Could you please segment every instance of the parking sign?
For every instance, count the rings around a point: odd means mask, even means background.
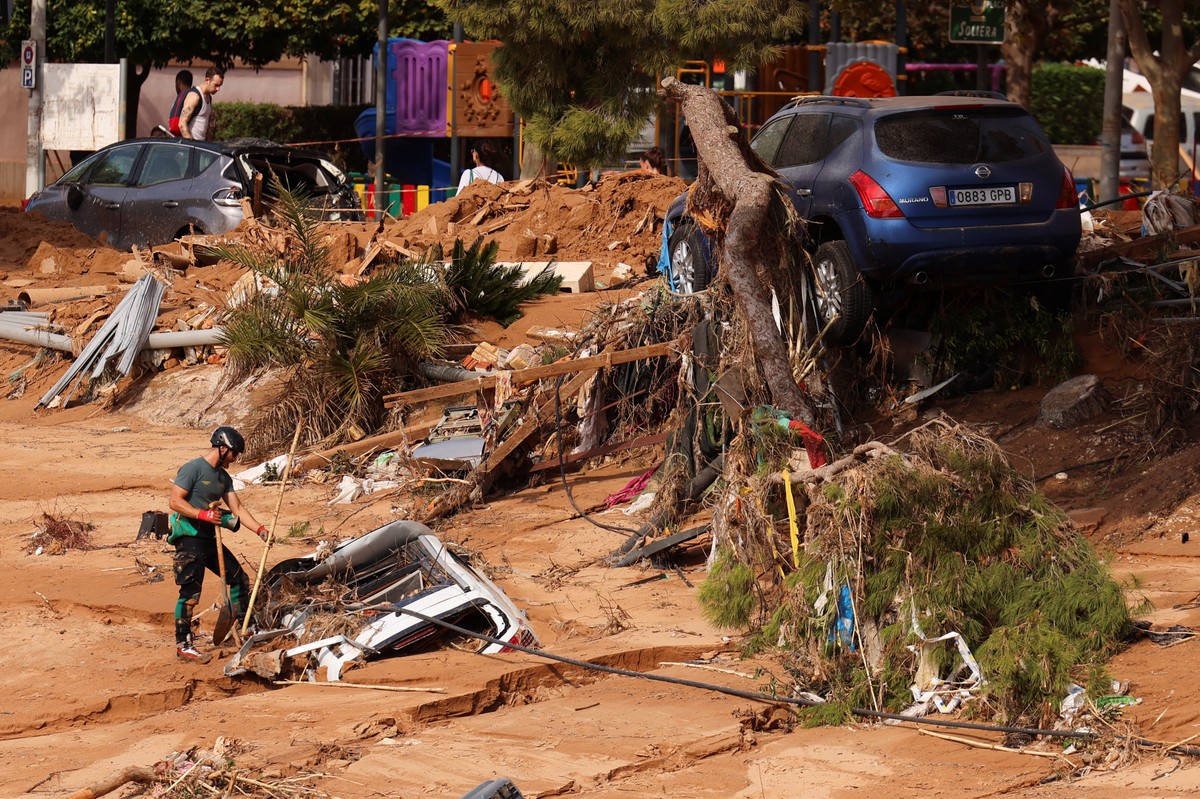
[[[26,40],[22,42],[21,51],[21,72],[22,88],[29,89],[33,89],[36,87],[35,68],[36,64],[37,44],[35,40]]]

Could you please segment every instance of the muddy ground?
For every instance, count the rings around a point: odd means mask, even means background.
[[[429,796],[456,798],[487,779],[510,776],[527,797],[778,797],[1193,796],[1200,788],[1196,761],[1140,750],[1111,762],[1038,744],[1039,755],[996,751],[898,726],[863,724],[838,728],[794,729],[770,705],[701,689],[593,672],[524,654],[478,656],[451,650],[369,662],[345,676],[356,685],[437,688],[440,692],[385,692],[366,687],[283,686],[220,674],[229,647],[207,666],[176,661],[171,618],[176,592],[170,574],[171,548],[158,539],[135,540],[143,511],[165,509],[170,480],[180,463],[203,452],[212,423],[246,413],[249,392],[213,398],[220,365],[181,366],[149,376],[138,400],[107,411],[94,404],[36,413],[33,405],[65,367],[65,360],[35,364],[33,348],[0,342],[0,363],[6,377],[25,366],[23,389],[0,399],[0,564],[0,796],[59,796],[100,782],[130,766],[150,766],[177,752],[235,742],[239,769],[256,778],[342,797]],[[546,480],[485,501],[440,524],[437,534],[479,555],[501,586],[524,609],[546,649],[575,659],[748,690],[767,690],[778,671],[771,663],[740,660],[736,634],[705,623],[694,598],[704,572],[706,538],[674,555],[664,579],[629,585],[660,572],[652,568],[609,569],[599,561],[625,538],[580,520],[557,482]],[[1074,517],[1124,577],[1136,576],[1155,609],[1143,616],[1157,628],[1200,625],[1196,475],[1200,448],[1190,442],[1167,454],[1082,466],[1131,451],[1112,412],[1065,432],[1036,426],[1040,388],[982,392],[925,407],[985,430]],[[477,334],[503,346],[521,342],[530,326],[575,326],[595,302],[627,296],[648,284],[643,265],[657,245],[654,219],[679,186],[663,184],[621,196],[613,184],[584,195],[543,191],[544,215],[503,225],[516,249],[553,230],[564,260],[595,260],[600,284],[621,261],[634,265],[634,281],[590,295],[564,294],[535,303],[514,327],[481,329]],[[121,282],[130,258],[74,232],[0,209],[0,301],[23,285],[56,286]],[[1129,730],[1166,744],[1200,735],[1200,691],[1193,676],[1200,640],[1162,646],[1141,638],[1112,660],[1110,672],[1143,701],[1123,715]],[[351,505],[329,505],[334,484],[305,481],[284,492],[277,530],[308,522],[307,534],[279,542],[269,562],[310,552],[317,540],[353,536],[394,518],[407,497],[361,498]],[[590,509],[656,463],[662,452],[649,449],[621,455],[570,476],[577,504]],[[1082,316],[1076,324],[1084,371],[1097,374],[1117,397],[1136,381],[1139,368]],[[200,303],[215,302],[237,276],[220,266],[189,270],[165,300],[161,324]],[[34,555],[28,545],[45,513],[92,522],[93,549]],[[442,206],[387,233],[404,247],[419,247],[446,233],[447,214],[479,215]],[[277,486],[250,486],[242,498],[260,517],[271,518],[281,493]],[[60,319],[80,324],[95,315],[97,299],[53,306]],[[226,542],[256,570],[262,547],[252,536],[234,534]],[[876,423],[876,437],[889,442],[910,422]],[[959,739],[997,744],[999,736],[952,730]],[[201,607],[217,601],[216,579],[208,578]],[[353,234],[361,245],[374,233],[366,224]]]

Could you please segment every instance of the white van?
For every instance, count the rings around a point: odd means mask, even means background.
[[[1153,96],[1148,92],[1128,92],[1123,94],[1123,115],[1133,128],[1145,138],[1148,152],[1154,136],[1155,110]],[[1200,127],[1200,99],[1184,95],[1181,100],[1180,133],[1180,145],[1194,162],[1197,151],[1197,132]]]

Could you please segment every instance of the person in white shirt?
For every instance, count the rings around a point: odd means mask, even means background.
[[[223,85],[225,71],[217,67],[212,67],[206,70],[205,79],[197,92],[189,93],[185,98],[180,115],[180,131],[183,138],[199,140],[212,140],[214,127],[211,118],[213,114],[213,98]]]
[[[458,191],[460,192],[473,182],[479,180],[487,181],[494,184],[504,182],[504,176],[492,166],[496,161],[497,150],[491,143],[485,141],[476,148],[472,148],[471,155],[474,165],[463,172],[458,185]]]

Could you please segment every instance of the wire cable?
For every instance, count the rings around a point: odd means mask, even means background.
[[[629,670],[576,659],[492,637],[395,604],[370,605],[370,610],[398,612],[441,627],[456,633],[546,659],[599,672],[701,689],[759,702],[805,707],[816,707],[825,703],[797,697],[781,697],[692,680]],[[1139,737],[1115,734],[1110,735],[1088,731],[1059,730],[998,725],[922,717],[914,717],[866,708],[851,708],[849,712],[858,717],[909,722],[920,725],[1010,734],[1086,740],[1112,740],[1133,743],[1144,748],[1161,748],[1163,744]],[[1170,747],[1170,752],[1200,757],[1200,748],[1187,746]]]

